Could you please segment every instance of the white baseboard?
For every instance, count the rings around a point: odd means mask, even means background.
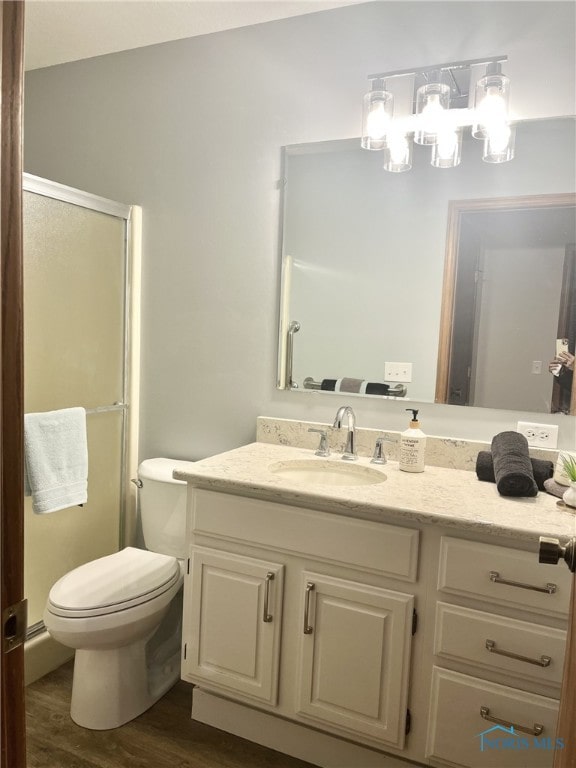
[[[64,646],[57,642],[45,631],[25,642],[25,684],[27,685],[39,679],[63,664],[74,656],[74,650]]]

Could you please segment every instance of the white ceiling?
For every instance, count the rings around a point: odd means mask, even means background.
[[[35,69],[105,54],[264,22],[328,9],[364,1],[361,0],[91,0],[25,0],[25,69]]]

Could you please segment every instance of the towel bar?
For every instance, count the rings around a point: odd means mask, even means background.
[[[285,389],[295,389],[299,387],[293,379],[293,365],[294,343],[294,334],[300,330],[300,323],[297,321],[292,321],[288,328],[286,342],[285,380]]]
[[[87,415],[110,412],[119,411],[123,410],[128,407],[126,403],[115,403],[112,405],[104,406],[100,406],[92,408],[85,409]]]

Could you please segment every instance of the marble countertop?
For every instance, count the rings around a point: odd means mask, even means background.
[[[314,483],[306,484],[287,479],[269,470],[270,465],[280,461],[306,460],[343,464],[339,454],[334,454],[328,459],[319,458],[308,449],[257,442],[190,464],[190,470],[175,470],[174,477],[199,488],[240,495],[366,519],[433,524],[481,533],[537,542],[540,535],[563,538],[576,535],[576,512],[560,506],[557,498],[543,492],[532,498],[513,498],[500,496],[494,483],[480,482],[474,472],[433,466],[427,467],[423,473],[400,472],[397,462],[389,461],[385,466],[371,465],[368,458],[360,457],[354,466],[364,467],[383,473],[386,477],[385,482],[368,485],[344,485],[336,487]]]

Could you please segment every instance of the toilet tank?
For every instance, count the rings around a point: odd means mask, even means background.
[[[190,469],[191,462],[160,458],[144,460],[139,466],[138,475],[141,485],[138,496],[141,520],[145,546],[148,550],[184,559],[186,555],[185,535],[186,525],[186,492],[187,484],[172,477],[173,469]]]

